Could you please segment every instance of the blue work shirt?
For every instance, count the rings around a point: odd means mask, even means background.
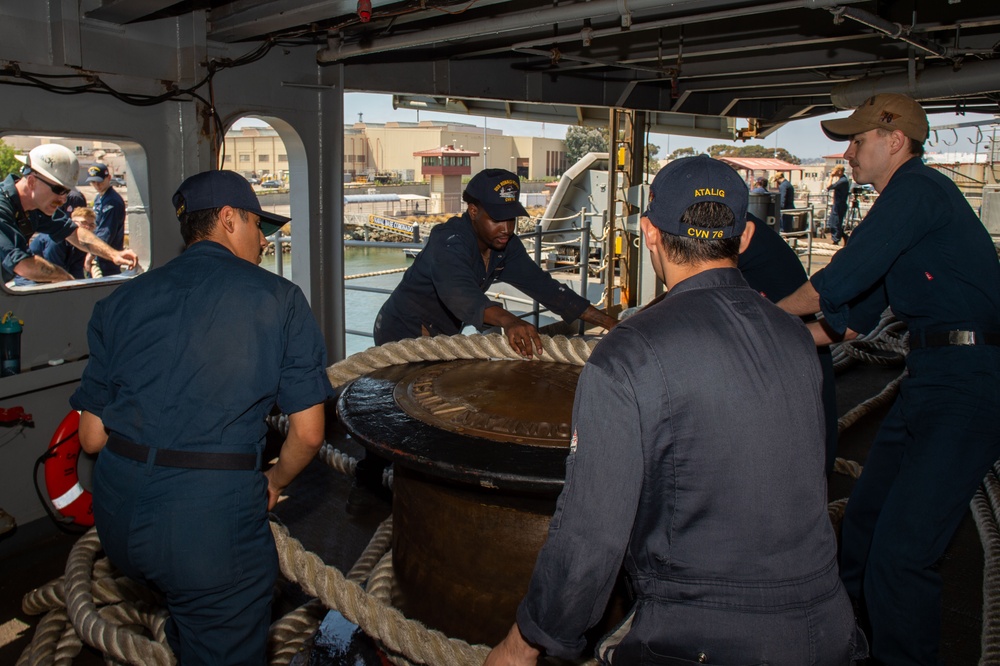
[[[847,204],[850,188],[850,182],[846,176],[841,175],[839,179],[834,183],[827,187],[827,191],[833,191],[832,201],[829,212],[842,217],[847,211]]]
[[[34,255],[41,256],[54,265],[62,267],[76,279],[84,279],[84,264],[87,253],[65,241],[55,241],[48,234],[36,233],[29,243],[29,248]]]
[[[124,249],[125,205],[123,199],[111,186],[106,191],[95,198],[93,207],[96,214],[95,228],[94,233],[116,251]],[[99,257],[95,257],[103,276],[117,275],[121,272],[121,268],[113,262],[104,259]]]
[[[907,323],[911,333],[953,330],[1000,331],[1000,263],[988,232],[953,182],[915,157],[899,167],[845,247],[834,256],[829,265],[811,278],[828,324],[842,334],[848,326],[861,333],[869,332],[878,322],[880,313],[891,303],[894,314]],[[865,317],[851,312],[864,307]]]
[[[484,263],[468,213],[437,226],[432,230],[425,246],[381,309],[375,324],[376,344],[421,336],[423,326],[430,335],[451,335],[459,333],[466,324],[482,329],[485,309],[495,304],[484,293],[494,282],[502,281],[526,293],[569,322],[578,318],[590,306],[589,301],[554,279],[532,261],[518,236],[511,236],[504,251],[491,250],[488,268]]]
[[[17,263],[33,255],[29,247],[29,240],[34,232],[46,233],[55,241],[62,241],[75,231],[78,226],[62,211],[57,209],[56,213],[50,217],[37,210],[24,212],[15,183],[21,177],[10,175],[0,183],[0,272],[3,282],[9,281],[15,277],[14,268]]]
[[[88,411],[102,418],[106,428],[122,437],[151,447],[216,452],[253,453],[263,449],[266,430],[265,418],[276,403],[288,415],[321,403],[334,395],[325,370],[326,354],[323,337],[301,290],[291,282],[239,258],[214,241],[198,241],[162,267],[136,277],[96,304],[88,329],[90,357],[79,387],[70,400],[74,409]]]

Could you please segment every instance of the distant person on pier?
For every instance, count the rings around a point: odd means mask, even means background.
[[[769,664],[773,666],[845,666],[868,653],[836,566],[836,539],[827,511],[819,363],[809,331],[749,287],[737,267],[739,250],[747,245],[753,232],[746,224],[748,189],[732,167],[703,155],[672,161],[653,178],[649,208],[639,221],[654,271],[669,290],[663,300],[623,321],[593,351],[582,372],[576,393],[566,480],[527,591],[508,636],[488,655],[486,666],[534,666],[541,655],[573,660],[586,648],[585,632],[601,619],[620,568],[624,567],[636,599],[624,622],[597,647],[601,664]]]
[[[1000,382],[1000,266],[990,235],[954,182],[921,162],[929,129],[925,111],[915,100],[902,94],[882,93],[865,100],[849,118],[822,121],[822,129],[831,140],[850,142],[844,154],[857,184],[872,184],[880,195],[849,241],[824,268],[778,305],[795,315],[823,312],[827,339],[850,339],[875,327],[886,305],[909,327],[909,353],[906,358],[907,373],[871,447],[861,475],[850,496],[842,524],[841,575],[849,594],[870,619],[873,655],[881,665],[940,664],[942,582],[938,566],[985,474],[1000,456]]]
[[[836,165],[831,172],[830,181],[826,189],[830,194],[830,202],[829,213],[825,230],[830,234],[830,239],[833,244],[839,244],[843,234],[843,222],[848,209],[848,198],[850,191],[850,182],[845,174],[845,169],[843,165]]]
[[[758,177],[755,181],[755,186],[750,190],[749,194],[769,194],[767,187],[768,182],[766,177]]]
[[[112,247],[119,250],[123,249],[126,211],[124,200],[111,184],[111,173],[107,165],[99,163],[89,167],[87,181],[97,193],[93,205],[97,217],[95,234]],[[119,265],[97,257],[96,261],[100,276],[118,275],[121,271]]]
[[[243,176],[231,171],[207,171],[187,178],[172,197],[186,250],[166,264],[126,282],[95,306],[88,330],[89,360],[70,405],[81,411],[79,437],[83,450],[98,455],[93,474],[93,505],[96,528],[106,555],[128,577],[151,584],[163,594],[169,615],[164,631],[179,664],[186,666],[264,665],[278,560],[267,516],[284,490],[317,453],[324,440],[324,402],[334,395],[326,373],[325,342],[305,297],[297,285],[258,266],[266,237],[289,219],[262,210],[252,188]],[[266,418],[276,404],[288,417],[288,433],[276,462],[265,471]]]
[[[774,184],[778,188],[779,198],[779,210],[793,209],[795,205],[794,199],[795,195],[794,187],[786,178],[783,172],[777,172],[774,177]],[[780,230],[783,232],[789,232],[794,230],[794,219],[792,214],[781,214]]]
[[[492,168],[481,171],[470,180],[463,194],[466,209],[464,214],[434,227],[424,247],[380,310],[375,321],[373,335],[376,344],[426,336],[459,334],[466,325],[478,328],[501,327],[514,351],[525,357],[543,353],[542,343],[536,327],[488,298],[485,293],[495,282],[501,281],[525,293],[568,322],[578,319],[610,330],[618,321],[593,307],[587,299],[554,279],[532,260],[516,233],[516,218],[529,216],[520,202],[520,179],[510,171]],[[382,470],[389,463],[368,453],[357,469],[357,478],[366,485],[377,488],[381,485]]]

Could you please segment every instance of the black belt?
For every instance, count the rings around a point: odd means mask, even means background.
[[[1000,333],[959,330],[931,332],[910,332],[909,345],[911,349],[931,347],[952,346],[987,345],[1000,345]]]
[[[143,463],[148,462],[151,452],[154,456],[153,465],[177,468],[218,470],[249,471],[257,469],[257,455],[244,453],[222,453],[164,449],[154,449],[111,434],[107,442],[107,448],[114,453],[123,457]]]

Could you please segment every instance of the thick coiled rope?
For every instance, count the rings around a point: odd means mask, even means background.
[[[983,610],[980,665],[984,666],[1000,663],[1000,528],[996,519],[1000,512],[1000,462],[997,462],[985,477],[983,484],[974,497],[971,504],[974,519],[980,536],[984,551]]]
[[[432,666],[443,664],[481,664],[490,650],[485,646],[471,646],[463,641],[447,637],[439,631],[428,629],[416,621],[405,618],[400,611],[373,598],[356,583],[347,580],[336,568],[327,566],[313,553],[306,551],[297,540],[290,536],[283,526],[272,523],[281,570],[288,579],[301,585],[305,592],[320,599],[327,607],[336,609],[348,620],[358,625],[389,652],[406,655],[408,659]]]
[[[271,523],[284,576],[317,598],[275,622],[271,630],[271,664],[287,664],[315,630],[327,608],[335,608],[380,643],[396,664],[480,665],[488,652],[487,646],[471,646],[406,618],[389,603],[393,579],[390,548],[391,518],[380,525],[367,548],[346,577],[307,551],[278,523]],[[96,613],[93,600],[81,589],[80,574],[109,565],[105,559],[94,563],[96,532],[85,535],[71,553],[66,579],[56,580],[24,597],[25,612],[35,613],[50,609],[18,664],[69,663],[74,653],[74,633],[123,663],[171,664],[173,659],[162,638],[163,612],[149,612],[144,616],[134,615],[146,600],[137,600],[136,612],[127,609]],[[373,370],[409,362],[480,358],[520,359],[501,334],[412,339],[370,349],[331,366],[327,373],[337,387]],[[984,591],[983,663],[996,663],[987,660],[1000,644],[1000,586],[995,583],[995,564],[1000,556],[1000,536],[995,515],[1000,508],[1000,483],[996,473],[972,503],[987,556],[988,592]],[[545,353],[537,359],[583,365],[597,340],[542,336]],[[899,336],[900,325],[887,313],[877,329],[863,339],[879,350],[905,354],[905,336]],[[841,432],[856,422],[864,413],[893,399],[905,372],[878,395],[847,413],[838,423]],[[95,586],[95,595],[112,600],[122,591],[136,597],[142,587],[123,579],[103,583]],[[320,454],[325,463],[346,474],[353,474],[355,460],[326,444]],[[125,629],[110,626],[114,620],[147,627],[155,641],[137,634],[124,638]],[[857,462],[837,458],[835,470],[856,478],[862,470]],[[830,502],[828,509],[834,525],[840,522],[847,498]],[[853,362],[864,359],[864,354],[853,354],[845,349],[840,354]],[[69,613],[62,608],[62,598],[68,599]],[[277,427],[287,432],[287,419]],[[75,618],[71,630],[67,618]],[[367,579],[367,590],[360,586]]]

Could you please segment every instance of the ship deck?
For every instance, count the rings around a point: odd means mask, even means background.
[[[274,511],[295,537],[329,564],[346,572],[359,556],[381,520],[389,514],[388,503],[377,503],[360,515],[348,515],[344,509],[351,480],[316,459],[287,490],[287,497]],[[29,642],[40,617],[25,616],[20,607],[23,594],[61,575],[69,552],[77,536],[61,533],[50,520],[43,519],[21,526],[0,540],[0,664],[14,664]],[[979,662],[982,627],[983,548],[970,512],[940,565],[945,584],[942,657],[950,666],[970,666]],[[855,365],[838,376],[838,401],[841,414],[874,395],[899,374],[901,368]],[[339,661],[337,645],[343,635],[343,624],[333,620],[329,619],[311,649],[295,659],[298,664],[377,664],[375,657],[352,653],[351,661]],[[842,433],[839,456],[862,463],[885,409],[874,410]],[[295,586],[280,583],[275,611],[282,614],[305,601],[307,597]],[[360,455],[361,448],[332,423],[329,434],[329,442],[349,455]],[[828,486],[831,501],[848,496],[854,481],[849,477],[835,473]],[[104,662],[97,652],[87,647],[74,663],[99,664]]]

